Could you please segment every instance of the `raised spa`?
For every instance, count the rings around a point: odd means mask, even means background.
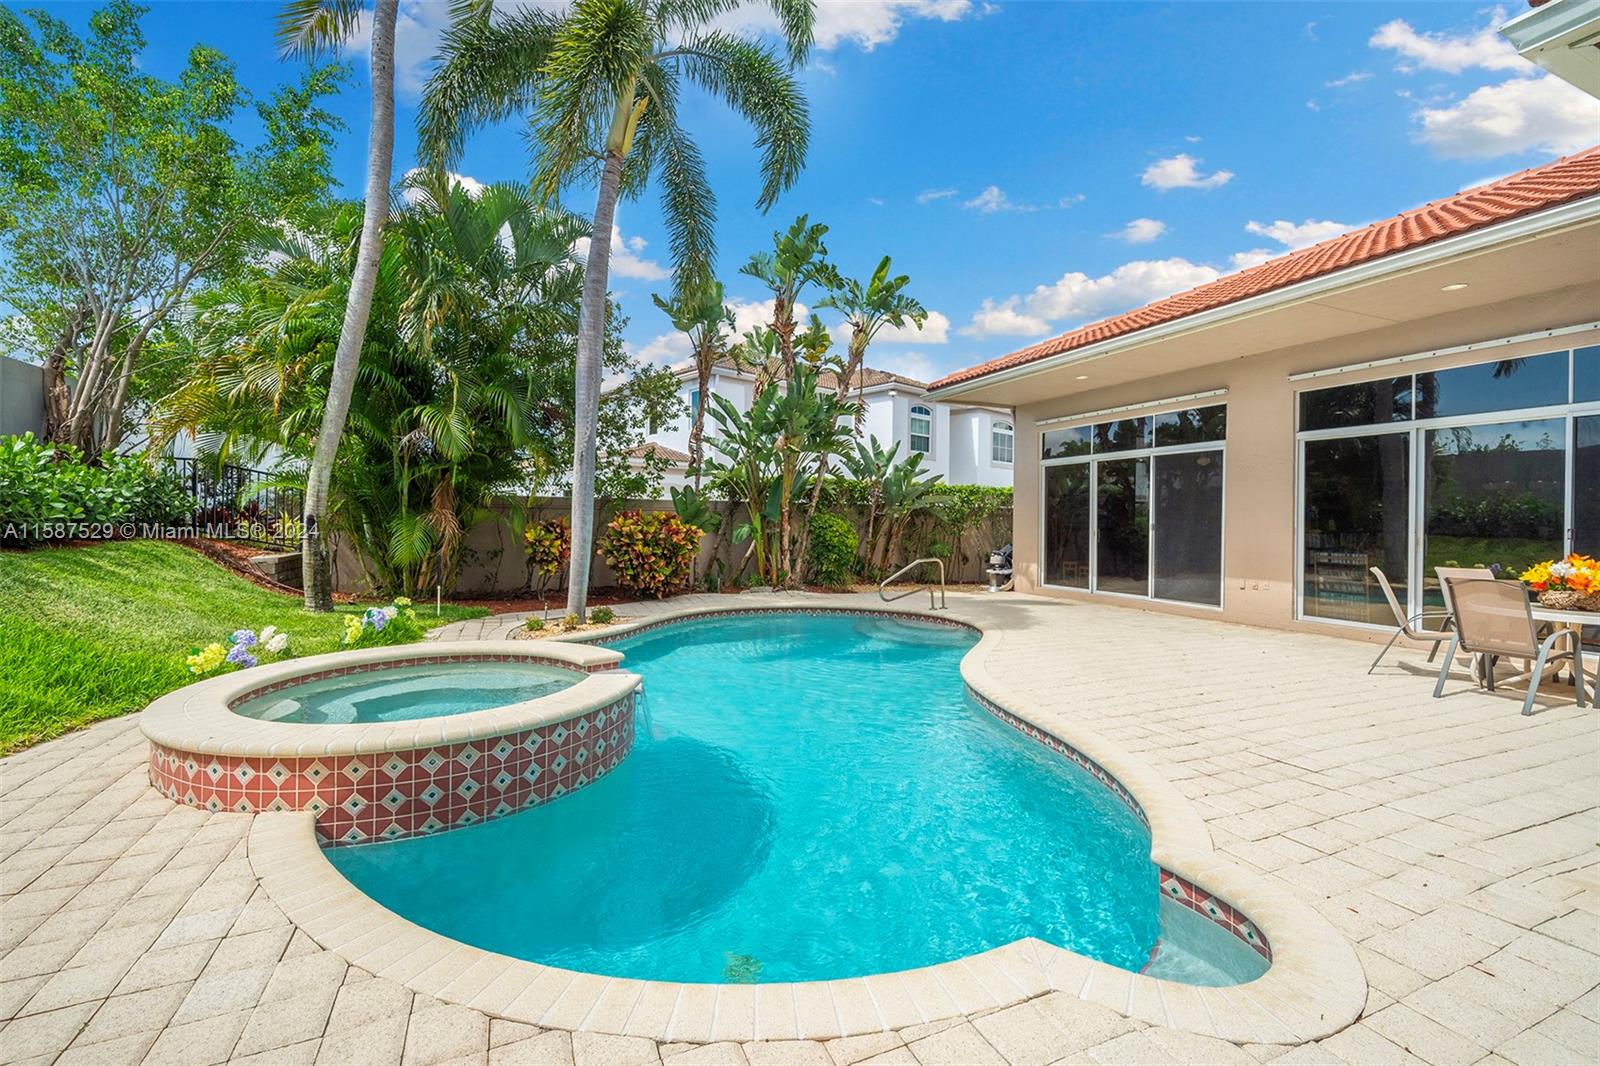
[[[328,849],[329,860],[364,892],[411,921],[463,942],[536,962],[610,976],[689,982],[804,981],[858,976],[940,963],[1033,936],[1123,968],[1201,985],[1252,980],[1267,968],[1266,951],[1238,938],[1238,915],[1210,916],[1150,860],[1150,833],[1132,799],[1056,751],[1021,735],[968,697],[958,665],[977,637],[969,629],[881,616],[764,612],[662,625],[611,643],[645,680],[633,750],[611,773],[555,802],[472,827],[386,843]]]
[[[352,675],[337,675],[305,681],[241,701],[232,708],[238,715],[266,721],[314,724],[380,723],[442,717],[519,703],[549,695],[575,685],[585,674],[531,662],[437,662],[420,665],[398,666]]]

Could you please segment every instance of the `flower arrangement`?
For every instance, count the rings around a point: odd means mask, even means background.
[[[289,657],[289,635],[270,625],[258,632],[247,628],[236,629],[223,641],[214,642],[202,648],[192,649],[185,661],[190,673],[202,676],[225,670],[247,669],[264,662]]]
[[[1574,553],[1562,559],[1540,562],[1520,573],[1521,581],[1538,593],[1541,604],[1557,609],[1577,609],[1600,610],[1600,563],[1590,556]]]
[[[404,596],[395,598],[388,606],[369,608],[361,614],[346,616],[346,628],[341,643],[348,648],[381,646],[408,643],[421,638],[423,630],[410,599]]]

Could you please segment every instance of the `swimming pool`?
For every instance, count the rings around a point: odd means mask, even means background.
[[[576,684],[584,676],[572,670],[528,662],[435,662],[418,665],[396,666],[350,675],[318,677],[244,700],[233,707],[234,713],[250,718],[285,723],[326,724],[378,723],[435,718],[513,704],[552,694]]]
[[[645,681],[633,752],[610,775],[556,802],[478,826],[408,840],[328,850],[328,859],[357,887],[405,918],[458,940],[532,961],[603,975],[686,982],[758,982],[821,980],[925,966],[1034,936],[1129,970],[1145,968],[1163,931],[1179,928],[1160,889],[1148,831],[1130,807],[1090,774],[996,720],[967,697],[958,663],[977,638],[968,629],[859,614],[768,613],[682,622],[612,643]],[[1236,943],[1162,946],[1155,959],[1197,984],[1249,980],[1266,963]]]

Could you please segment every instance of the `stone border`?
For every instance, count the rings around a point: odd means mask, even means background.
[[[339,874],[318,845],[306,813],[257,816],[249,840],[249,860],[265,889],[287,916],[317,942],[357,966],[426,994],[504,1018],[536,1025],[680,1041],[824,1039],[882,1031],[1007,1006],[1053,990],[1064,992],[1155,1024],[1240,1043],[1301,1043],[1331,1035],[1358,1019],[1368,996],[1365,977],[1353,947],[1318,913],[1281,886],[1215,853],[1203,821],[1178,791],[1143,763],[1087,729],[1044,726],[1056,717],[1031,701],[1005,696],[1002,705],[1019,719],[1064,740],[1122,784],[1151,827],[1153,863],[1249,917],[1272,945],[1272,966],[1252,983],[1218,988],[1192,986],[1135,973],[1029,938],[984,953],[920,969],[837,981],[752,985],[674,984],[577,973],[484,951],[419,927],[376,903]],[[898,616],[978,628],[981,638],[961,662],[962,678],[979,701],[1002,703],[985,662],[1003,633],[915,611],[835,609],[843,612]],[[821,611],[828,609],[775,603],[770,607],[687,609],[585,638],[610,641],[678,619],[762,610]]]
[[[623,657],[616,651],[558,642],[504,640],[418,644],[354,650],[282,661],[226,674],[181,688],[156,699],[141,714],[141,729],[152,743],[173,750],[211,755],[293,757],[359,755],[464,742],[557,722],[611,703],[638,686],[638,677],[614,670]],[[387,666],[482,660],[525,661],[579,671],[588,675],[570,688],[529,701],[464,714],[396,722],[335,725],[270,722],[234,714],[230,707],[254,695],[310,677],[355,673]]]

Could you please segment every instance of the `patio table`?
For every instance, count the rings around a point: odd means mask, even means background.
[[[1530,607],[1532,617],[1538,622],[1542,622],[1558,628],[1573,630],[1577,635],[1576,639],[1582,643],[1582,629],[1587,626],[1600,627],[1600,612],[1581,610],[1561,610],[1543,606],[1535,602]],[[1588,686],[1595,701],[1600,703],[1600,653],[1584,665],[1590,681]],[[1558,680],[1565,664],[1556,664],[1555,676]]]

